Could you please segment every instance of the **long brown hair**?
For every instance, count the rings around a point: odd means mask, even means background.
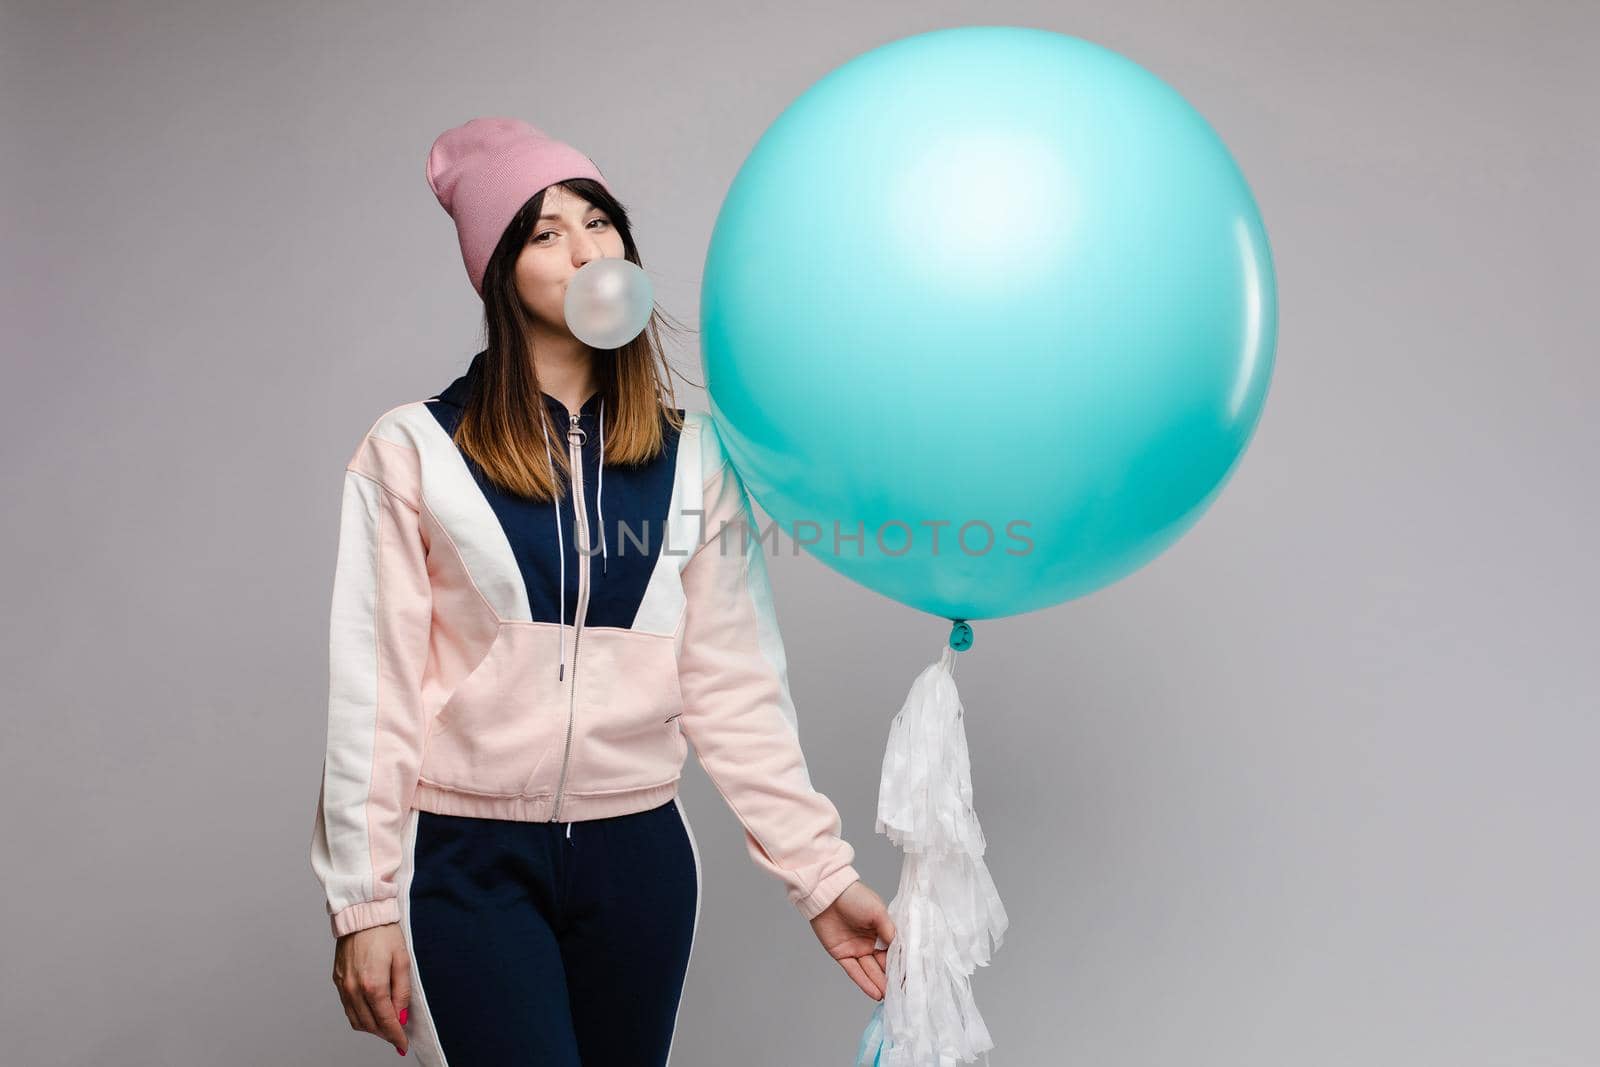
[[[544,401],[533,358],[532,319],[516,293],[514,268],[543,207],[545,189],[526,202],[507,227],[487,265],[483,286],[486,348],[453,439],[499,488],[537,501],[559,497],[562,483],[572,475],[566,447],[553,447],[547,457],[540,419],[548,426],[552,443],[566,441],[567,427],[558,424]],[[606,350],[595,359],[593,368],[605,409],[605,453],[602,464],[642,464],[659,455],[665,443],[664,422],[676,432],[683,427],[671,381],[672,373],[688,381],[667,359],[660,338],[661,327],[682,331],[656,306],[641,334],[617,350]],[[622,239],[627,260],[642,266],[624,206],[592,179],[572,179],[556,183],[606,213]]]

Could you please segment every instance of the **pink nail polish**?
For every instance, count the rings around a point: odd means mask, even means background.
[[[408,1014],[408,1009],[402,1008],[399,1013],[398,1020],[401,1025],[406,1025]]]

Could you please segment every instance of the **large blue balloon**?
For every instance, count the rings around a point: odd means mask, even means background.
[[[1247,184],[1218,135],[1176,91],[1125,57],[1077,38],[1025,27],[967,27],[922,33],[869,51],[820,79],[777,118],[739,169],[717,219],[703,275],[701,342],[713,416],[747,489],[788,535],[843,574],[898,601],[951,619],[976,619],[1028,612],[1088,593],[1126,575],[1158,555],[1196,521],[1224,485],[1254,430],[1270,381],[1276,337],[1276,292],[1267,237]]]

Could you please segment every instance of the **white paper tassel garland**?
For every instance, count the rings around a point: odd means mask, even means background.
[[[947,646],[937,661],[921,672],[891,726],[883,766],[876,827],[905,853],[897,894],[887,907],[897,931],[887,955],[887,990],[862,1036],[856,1067],[945,1067],[971,1062],[994,1046],[971,993],[970,977],[976,967],[987,965],[1009,922],[982,857],[986,843],[974,809],[962,704],[953,679],[955,650]]]

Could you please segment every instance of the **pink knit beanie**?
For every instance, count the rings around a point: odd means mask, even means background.
[[[476,118],[442,133],[433,143],[427,162],[427,180],[437,199],[454,221],[468,276],[480,297],[487,263],[509,223],[532,196],[554,183],[573,178],[589,178],[606,186],[598,167],[584,154],[518,118]]]

